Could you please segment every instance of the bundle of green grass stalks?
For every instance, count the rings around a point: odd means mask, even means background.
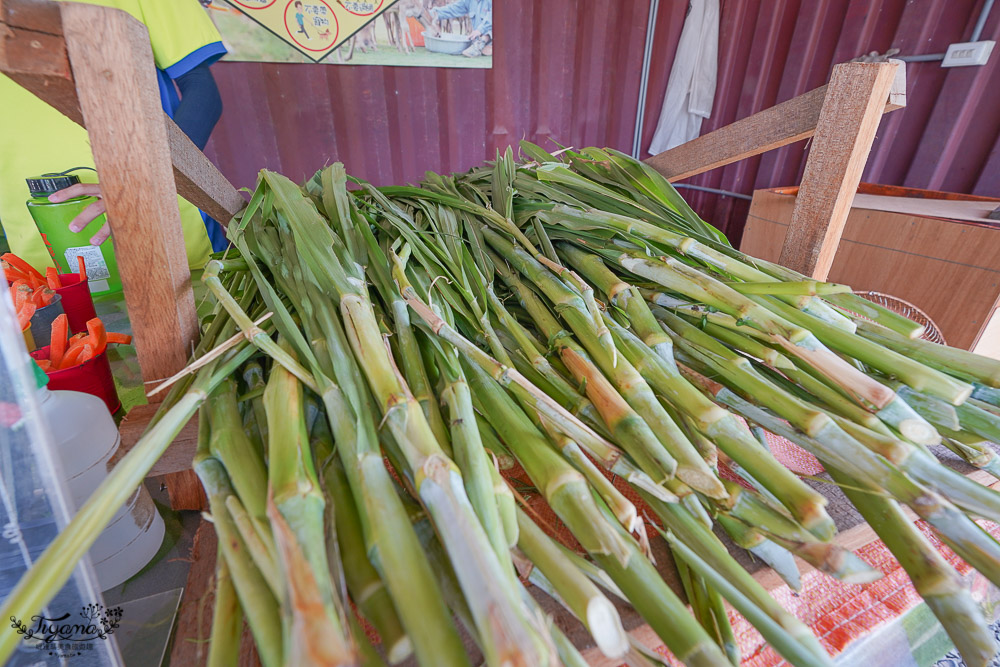
[[[942,464],[933,453],[943,447],[997,476],[1000,468],[991,443],[1000,440],[1000,362],[920,340],[921,327],[836,285],[817,282],[733,250],[719,232],[699,219],[661,175],[615,151],[591,149],[554,155],[524,143],[520,163],[509,152],[491,165],[455,177],[430,174],[420,187],[349,187],[342,164],[324,169],[303,186],[265,171],[248,207],[228,227],[235,248],[210,263],[203,278],[218,302],[189,373],[174,384],[158,420],[4,603],[4,615],[30,616],[46,601],[183,424],[200,409],[200,449],[194,465],[209,497],[220,549],[210,665],[234,665],[245,618],[265,667],[397,663],[414,655],[419,665],[470,665],[460,635],[467,632],[487,665],[584,665],[580,653],[542,611],[536,596],[548,594],[581,621],[605,656],[635,666],[662,661],[624,632],[614,599],[627,600],[679,661],[689,665],[739,664],[740,657],[727,617],[727,603],[752,623],[774,650],[795,666],[832,664],[818,640],[739,566],[716,533],[755,553],[795,587],[799,579],[792,555],[849,584],[873,581],[880,573],[837,544],[825,497],[781,465],[766,448],[766,430],[809,450],[898,559],[969,665],[986,665],[997,649],[982,612],[953,570],[903,512],[907,506],[965,561],[1000,586],[1000,545],[977,521],[1000,521],[1000,495]],[[499,473],[497,461],[515,459],[583,550],[574,552],[550,538]],[[667,540],[687,602],[666,584],[649,557],[649,540]],[[609,479],[626,479],[646,503],[640,512]],[[377,651],[360,628],[351,604],[379,633]],[[745,485],[720,478],[720,465],[736,473]],[[0,660],[12,649],[8,632],[0,642]]]

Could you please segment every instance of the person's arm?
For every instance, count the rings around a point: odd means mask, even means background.
[[[439,20],[460,18],[469,14],[470,4],[471,0],[456,0],[456,1],[441,7],[431,9],[432,15]]]
[[[181,97],[180,102],[174,113],[174,121],[199,149],[204,149],[211,133],[222,114],[222,100],[214,78],[208,66],[203,64],[178,77],[176,81]]]
[[[479,35],[487,35],[492,33],[492,9],[491,9],[479,16],[473,25],[473,31]]]

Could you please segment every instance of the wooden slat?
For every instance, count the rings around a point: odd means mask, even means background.
[[[182,429],[164,453],[147,473],[147,477],[163,477],[162,482],[166,488],[172,510],[202,510],[208,507],[207,498],[199,479],[190,469],[197,449],[198,431],[197,418],[193,418]],[[119,428],[121,439],[119,451],[115,458],[115,462],[130,451],[139,440],[156,412],[158,405],[151,404],[136,407],[129,411]]]
[[[177,193],[225,226],[232,217],[245,206],[246,202],[237,190],[193,143],[173,121],[164,115]]]
[[[22,28],[54,35],[62,35],[62,24],[58,4],[49,0],[0,0],[0,22],[12,27]]]
[[[159,476],[189,470],[196,452],[198,435],[197,416],[181,429],[178,435],[146,476]],[[159,406],[155,404],[136,406],[130,410],[119,426],[121,440],[120,451],[122,456],[133,448],[146,429]]]
[[[90,141],[115,244],[116,255],[144,382],[167,378],[184,366],[199,330],[171,168],[170,154],[153,59],[147,29],[125,12],[92,5],[73,2],[61,4],[64,35],[77,86],[78,95]]]
[[[190,557],[191,565],[178,611],[175,633],[169,664],[187,667],[201,667],[207,663],[213,608],[215,593],[215,575],[218,545],[217,535],[211,523],[202,519],[196,531]]]
[[[897,70],[901,66],[895,63],[846,63],[835,66],[826,93],[793,213],[791,224],[779,261],[782,265],[819,280],[825,280],[829,272],[877,129]]]
[[[83,121],[63,37],[0,22],[0,71],[28,90],[35,94],[75,122],[82,125]]]
[[[672,182],[684,179],[812,136],[815,130],[826,89],[823,86],[656,155],[644,161]]]
[[[644,160],[672,182],[684,179],[813,136],[819,121],[821,109],[827,92],[826,85],[740,120],[698,138]],[[905,69],[901,66],[897,70],[884,107],[884,113],[905,107]]]

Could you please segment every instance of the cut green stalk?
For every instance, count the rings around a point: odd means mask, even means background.
[[[238,663],[243,626],[243,616],[225,557],[220,547],[217,554],[216,561],[215,583],[211,634],[209,638],[209,652],[206,667],[228,667]]]
[[[242,505],[259,526],[266,525],[266,504],[268,480],[263,458],[242,429],[234,382],[228,381],[216,390],[208,401],[203,418],[210,419],[211,427],[210,451],[225,467]]]
[[[274,367],[271,373],[264,396],[268,425],[268,454],[270,473],[267,513],[277,547],[278,561],[285,576],[283,613],[286,659],[291,664],[348,664],[353,661],[355,651],[342,618],[342,610],[331,579],[326,548],[324,514],[326,505],[315,470],[304,416],[302,387],[296,377],[282,367]]]
[[[324,487],[331,498],[334,509],[332,513],[348,591],[361,612],[375,627],[387,658],[391,664],[397,664],[413,654],[413,645],[406,633],[397,614],[388,590],[369,560],[365,548],[361,524],[342,464],[338,457],[332,457],[323,470]]]
[[[268,524],[261,525],[268,531],[266,541],[254,520],[246,510],[236,495],[230,495],[225,500],[225,505],[232,521],[244,544],[245,549],[261,573],[275,597],[281,599],[285,592],[283,580],[280,576],[275,549]]]
[[[207,493],[213,517],[213,525],[219,536],[219,544],[229,568],[237,595],[256,643],[261,660],[265,667],[275,667],[285,664],[285,647],[278,601],[250,556],[225,507],[225,500],[233,492],[221,462],[206,454],[196,457],[194,468]]]
[[[608,258],[630,272],[657,283],[673,291],[713,307],[760,331],[778,335],[795,343],[808,337],[808,332],[724,284],[673,259],[664,257],[654,258],[645,256],[637,251],[608,251]]]
[[[826,300],[832,304],[851,312],[856,313],[902,336],[908,340],[915,340],[924,335],[926,328],[901,314],[855,294],[839,294],[826,296]],[[859,334],[866,323],[861,319],[854,319],[858,326]]]
[[[826,499],[803,482],[754,441],[748,430],[736,421],[732,415],[707,399],[682,376],[673,363],[669,364],[643,350],[642,343],[626,331],[616,328],[614,332],[621,342],[626,358],[635,358],[643,374],[654,388],[698,421],[698,427],[718,446],[778,498],[787,509],[808,529],[815,532],[822,539],[828,539],[836,530],[825,510]],[[731,353],[731,362],[749,364],[747,360]],[[682,322],[670,314],[665,314],[675,326]]]
[[[628,648],[627,635],[622,627],[618,613],[614,606],[573,564],[551,540],[522,510],[518,510],[517,515],[519,530],[518,546],[541,572],[564,604],[588,629],[602,653],[609,658],[615,659],[623,657]]]
[[[861,584],[881,579],[882,573],[872,568],[850,551],[834,543],[821,542],[790,519],[777,512],[761,499],[733,482],[727,482],[731,504],[730,515],[736,517],[758,530],[777,544],[789,550],[817,569],[845,583]]]
[[[676,462],[648,426],[591,361],[589,356],[559,325],[535,293],[530,291],[516,276],[501,269],[498,263],[498,273],[517,293],[522,303],[578,382],[582,384],[588,396],[590,405],[594,406],[608,430],[627,450],[640,467],[654,482],[662,482],[672,477],[676,469]]]
[[[490,288],[488,294],[492,308],[499,318],[501,323],[515,339],[520,351],[530,363],[533,368],[549,383],[552,389],[551,395],[573,414],[577,414],[587,423],[592,425],[598,423],[599,416],[592,403],[564,378],[541,352],[527,331],[507,310]],[[515,361],[519,357],[512,355]],[[498,272],[503,273],[499,266]]]
[[[790,588],[795,591],[801,590],[801,577],[793,556],[789,551],[769,540],[757,530],[736,519],[721,513],[715,518],[736,545],[748,550],[773,569]]]
[[[598,340],[600,335],[579,295],[567,287],[544,267],[498,234],[484,229],[484,237],[490,245],[523,274],[539,287],[554,304],[557,311],[568,324],[590,356],[621,393],[623,397],[648,426],[665,449],[677,463],[676,475],[693,488],[711,497],[723,497],[724,491],[714,474],[659,403],[651,389],[632,365],[617,355],[609,355],[605,344]]]
[[[914,389],[939,397],[955,405],[961,405],[972,392],[973,387],[921,363],[911,355],[904,355],[876,344],[867,338],[841,330],[815,318],[810,319],[799,311],[773,299],[766,299],[766,305],[791,321],[809,328],[821,342],[891,376],[895,376]]]
[[[891,496],[908,505],[919,516],[933,526],[946,544],[994,583],[1000,582],[1000,544],[949,501],[923,487],[901,473],[883,458],[870,451],[835,427],[824,432],[813,438],[790,426],[723,388],[716,396],[722,402],[732,407],[747,418],[760,424],[772,432],[790,440],[819,458],[825,465],[836,467],[875,492],[888,492]]]
[[[415,334],[410,322],[409,310],[405,302],[401,298],[392,300],[391,305],[396,337],[396,343],[399,347],[402,364],[401,371],[415,399],[421,406],[429,424],[438,441],[447,453],[451,454],[447,429],[437,401],[433,394],[427,372],[424,367]]]
[[[683,559],[676,552],[670,551],[683,588],[688,605],[691,609],[693,615],[707,633],[723,648],[722,643],[708,599],[708,594],[701,579],[689,569]]]
[[[741,294],[746,294],[796,296],[809,296],[838,294],[851,292],[851,288],[846,285],[820,282],[813,280],[794,282],[731,282],[727,284]]]
[[[572,266],[578,270],[599,289],[606,295],[611,304],[625,311],[630,321],[631,326],[646,345],[669,363],[673,360],[671,339],[663,333],[638,290],[633,286],[621,280],[610,271],[598,256],[585,253],[569,244],[560,244],[559,248]]]
[[[741,655],[738,643],[728,616],[723,597],[716,588],[707,587],[708,600],[715,622],[721,645],[733,667],[741,667]]]
[[[616,471],[622,458],[622,451],[600,436],[560,405],[542,392],[517,371],[498,362],[458,333],[413,294],[406,296],[409,305],[418,313],[434,334],[456,347],[465,360],[469,360],[513,393],[522,404],[529,405],[582,447],[609,470]]]
[[[456,461],[461,471],[469,499],[502,565],[513,582],[516,577],[509,555],[509,544],[499,512],[498,501],[494,494],[495,484],[491,471],[492,464],[485,451],[476,423],[469,387],[456,354],[449,359],[442,359],[441,367],[446,383],[440,395],[449,408],[449,427]]]
[[[225,289],[218,278],[218,273],[221,269],[221,263],[216,260],[211,260],[206,266],[202,275],[202,280],[218,301],[222,304],[250,342],[287,369],[312,390],[318,391],[316,384],[309,373],[286,351],[281,349],[271,338],[268,334],[255,324],[253,320],[244,312],[240,305]]]
[[[996,478],[1000,480],[1000,458],[993,449],[991,443],[975,435],[964,432],[955,432],[942,430],[943,440],[944,445],[972,465],[988,472]]]
[[[879,537],[896,557],[909,576],[918,592],[944,627],[967,664],[986,664],[996,654],[998,647],[979,606],[965,588],[956,572],[910,522],[894,500],[855,490],[856,482],[836,469],[830,469],[830,474]]]
[[[487,418],[522,464],[535,486],[541,490],[552,508],[586,550],[610,576],[674,654],[688,665],[715,664],[724,659],[711,640],[684,609],[683,605],[666,585],[629,535],[615,521],[608,521],[596,506],[584,478],[545,444],[545,439],[501,387],[480,368],[470,363],[466,368],[474,394]]]
[[[776,624],[775,637],[767,639],[777,650],[780,643],[792,642],[798,646],[794,651],[804,647],[814,660],[828,661],[827,654],[807,626],[783,609],[765,589],[735,561],[716,536],[681,507],[664,503],[640,491],[640,494],[668,530],[683,540],[709,568],[723,575],[741,597],[739,601],[748,611],[742,610],[724,588],[717,587],[734,606],[749,619],[758,614],[754,607]],[[779,653],[788,656],[779,649]],[[788,638],[782,637],[783,632]]]
[[[961,426],[961,430],[969,431],[993,442],[1000,442],[1000,416],[970,401],[956,408],[956,412]]]
[[[810,650],[795,640],[776,622],[758,608],[724,577],[720,575],[699,557],[696,553],[671,533],[666,533],[665,536],[672,549],[678,551],[687,563],[703,577],[709,585],[718,590],[732,605],[752,622],[777,652],[796,665],[829,665],[833,663],[828,658]]]
[[[629,533],[635,530],[639,517],[635,507],[593,463],[584,453],[576,443],[567,437],[554,431],[543,423],[542,428],[548,435],[550,440],[553,444],[573,466],[578,471],[584,476],[597,493],[609,507],[616,518]]]

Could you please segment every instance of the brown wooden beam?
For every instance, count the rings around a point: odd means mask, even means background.
[[[197,448],[198,434],[198,418],[192,418],[180,431],[171,444],[146,475],[150,477],[165,475],[190,469]],[[160,404],[150,404],[133,407],[119,425],[120,443],[118,458],[122,457],[132,449],[146,430]]]
[[[780,264],[818,280],[825,280],[832,265],[849,212],[895,76],[900,63],[846,63],[835,66],[825,96],[789,227],[779,260]]]
[[[170,152],[155,72],[155,66],[146,28],[125,12],[71,1],[60,5],[67,50],[73,68],[80,105],[87,128],[114,241],[117,260],[144,382],[165,379],[184,367],[198,335],[197,318],[171,167]]]
[[[178,194],[221,223],[226,226],[230,219],[246,205],[246,201],[237,190],[221,173],[207,157],[183,132],[172,120],[164,115],[167,131],[168,141],[174,177]]]
[[[672,182],[678,181],[813,136],[816,130],[824,100],[827,94],[827,85],[813,90],[644,160]],[[885,101],[884,113],[905,107],[905,69],[901,66]]]
[[[60,13],[58,3],[47,0],[0,0],[0,22],[9,26],[61,36],[63,33]]]

